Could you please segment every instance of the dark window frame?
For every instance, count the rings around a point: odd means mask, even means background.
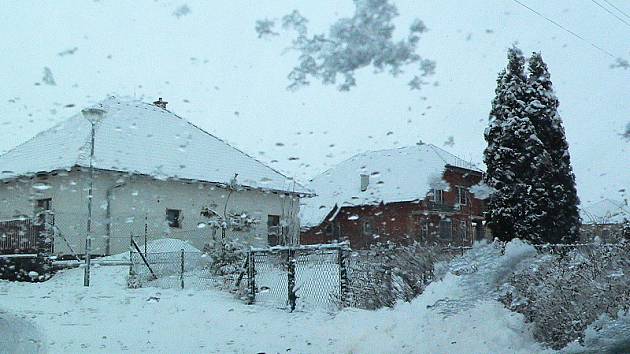
[[[52,199],[50,196],[49,198],[45,198],[37,199],[35,204],[35,208],[36,212],[47,211],[51,211],[52,209]]]
[[[468,205],[468,190],[466,187],[462,186],[457,186],[457,196],[458,204],[461,205]]]
[[[166,214],[165,218],[170,228],[182,228],[182,211],[181,209],[177,209],[167,208],[166,210]]]
[[[440,239],[447,240],[452,240],[453,236],[453,224],[451,220],[442,219],[444,220],[440,220],[439,227],[439,233]],[[448,228],[445,227],[445,225],[448,225]]]
[[[438,204],[444,204],[444,190],[435,188],[432,188],[430,194],[431,192],[430,200],[435,203]],[[439,199],[438,197],[439,194]]]
[[[274,214],[268,214],[267,221],[267,242],[270,247],[281,245],[281,236],[280,219],[280,215]]]

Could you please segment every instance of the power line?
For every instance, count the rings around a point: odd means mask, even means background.
[[[595,0],[591,0],[592,2],[616,18],[627,26],[630,27],[630,23],[625,20],[596,1]]]
[[[630,19],[630,15],[627,14],[612,3],[607,0],[604,0],[604,2],[605,2],[620,13],[622,14],[626,17]]]
[[[616,56],[606,50],[587,40],[581,36],[544,15],[528,6],[518,0],[512,0],[525,8],[539,16],[558,27],[584,42],[590,45],[601,52],[612,58],[618,58]]]

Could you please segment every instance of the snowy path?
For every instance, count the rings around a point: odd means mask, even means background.
[[[44,353],[43,344],[39,331],[28,321],[0,309],[0,353],[12,353],[16,354],[23,353]]]

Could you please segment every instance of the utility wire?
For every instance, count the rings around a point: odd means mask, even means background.
[[[581,36],[567,28],[563,26],[557,22],[549,18],[518,0],[511,0],[513,1],[539,16],[558,27],[584,42],[590,45],[601,52],[614,59],[618,57],[616,56],[606,50],[587,40]]]
[[[606,3],[616,10],[620,13],[624,15],[626,17],[630,19],[630,15],[629,15],[620,9],[608,0],[604,0],[605,4]]]
[[[595,0],[591,0],[592,2],[616,18],[627,26],[630,27],[630,23],[625,20],[624,19],[613,12],[611,11],[607,8],[596,1]]]

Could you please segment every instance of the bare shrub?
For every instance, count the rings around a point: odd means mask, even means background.
[[[348,263],[348,281],[349,301],[351,306],[364,309],[372,310],[384,307],[393,307],[397,301],[410,301],[423,292],[427,284],[433,279],[434,267],[438,253],[436,248],[428,247],[417,244],[408,245],[378,244],[372,246],[369,250],[353,252]]]

